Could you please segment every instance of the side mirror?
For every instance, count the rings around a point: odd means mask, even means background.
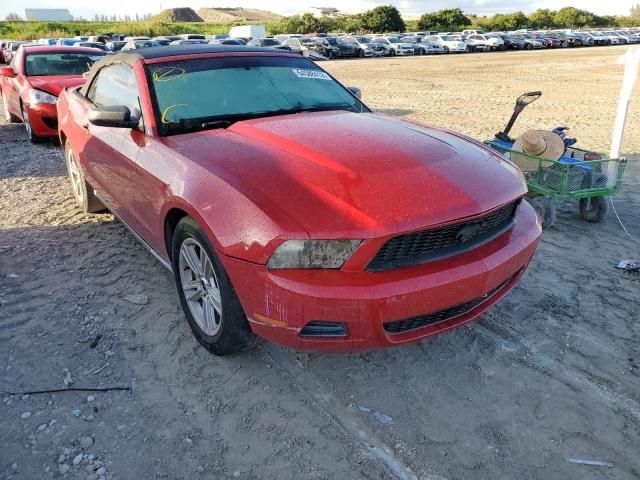
[[[359,99],[363,98],[362,97],[362,92],[360,88],[351,86],[352,87],[347,87],[350,92]]]
[[[11,67],[3,67],[1,68],[0,69],[0,75],[4,77],[8,77],[10,78],[15,77],[15,73]]]
[[[133,128],[137,127],[139,122],[131,120],[131,114],[129,108],[125,106],[106,106],[102,107],[94,106],[90,110],[88,118],[90,123],[97,126],[117,128]]]
[[[529,92],[524,94],[517,98],[516,105],[520,107],[524,107],[528,105],[538,99],[542,95],[542,91],[538,91],[534,92]]]

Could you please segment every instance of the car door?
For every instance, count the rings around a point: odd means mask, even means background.
[[[127,225],[136,230],[134,206],[136,197],[140,194],[138,173],[135,162],[140,149],[141,137],[145,136],[141,129],[104,127],[94,125],[87,121],[81,126],[86,132],[86,142],[82,151],[77,153],[83,157],[83,169],[89,182],[110,207]],[[143,123],[139,100],[139,92],[135,73],[128,64],[112,64],[102,68],[94,78],[87,93],[87,101],[98,107],[125,106],[130,110],[132,119],[139,119]]]
[[[22,54],[18,54],[13,57],[9,65],[12,69],[14,73],[15,77],[2,77],[2,92],[5,97],[10,112],[21,117],[20,100],[20,88],[19,79],[20,73],[19,64]]]

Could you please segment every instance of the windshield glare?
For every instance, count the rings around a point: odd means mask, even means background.
[[[89,54],[85,53],[44,53],[40,54],[28,54],[25,59],[25,72],[27,76],[75,75],[81,75],[90,69],[91,65],[96,61],[102,58],[102,55]]]
[[[248,57],[209,58],[175,61],[148,65],[147,70],[160,135],[167,135],[223,126],[220,121],[231,122],[246,119],[308,111],[343,110],[354,112],[369,111],[358,99],[312,62],[304,58],[276,57]]]

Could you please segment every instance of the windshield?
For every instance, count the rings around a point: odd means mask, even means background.
[[[341,45],[342,43],[338,38],[332,37],[326,37],[325,40],[331,45]]]
[[[262,45],[265,46],[280,45],[280,43],[278,40],[272,39],[263,39],[262,41]]]
[[[345,110],[353,112],[369,111],[358,99],[312,62],[304,58],[276,57],[248,57],[205,58],[177,61],[148,65],[147,70],[160,135],[166,135],[226,126],[238,120],[311,111],[334,110]]]
[[[369,38],[365,37],[356,37],[357,40],[361,43],[371,43],[371,40]]]
[[[41,54],[28,54],[25,59],[25,72],[27,76],[69,75],[81,75],[90,69],[91,65],[104,56],[98,54],[78,53],[43,53]]]

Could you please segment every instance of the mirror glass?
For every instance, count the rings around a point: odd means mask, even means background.
[[[524,106],[528,105],[538,99],[542,94],[542,92],[531,92],[523,94],[519,97],[518,98],[516,104],[519,106]]]

